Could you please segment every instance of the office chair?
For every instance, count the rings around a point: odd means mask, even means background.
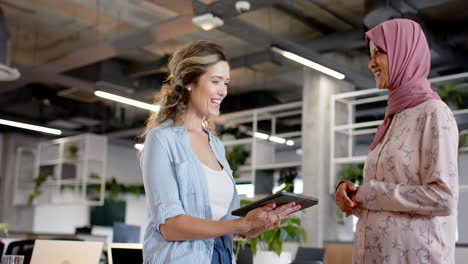
[[[140,243],[140,226],[136,225],[130,225],[128,224],[115,222],[113,226],[113,242],[122,243]]]
[[[35,240],[22,240],[18,241],[10,242],[5,253],[5,255],[23,255],[24,257],[24,264],[28,264],[30,263],[33,251]]]
[[[3,252],[5,245],[2,240],[1,242],[0,240],[0,261],[3,255]]]
[[[240,249],[238,256],[237,263],[240,264],[253,264],[253,255],[251,249],[250,244],[247,244],[244,249]]]
[[[299,247],[294,260],[291,264],[318,264],[323,262],[324,257],[325,253],[325,249],[323,248],[315,248]]]

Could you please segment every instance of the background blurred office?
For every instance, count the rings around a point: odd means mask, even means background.
[[[377,127],[384,118],[387,92],[375,89],[375,81],[367,67],[369,60],[364,32],[383,21],[398,17],[413,19],[421,24],[431,46],[432,68],[429,77],[433,88],[453,110],[460,130],[459,161],[460,193],[456,255],[457,263],[468,256],[468,184],[468,37],[466,29],[460,26],[468,23],[468,2],[463,0],[292,0],[223,1],[213,0],[0,0],[0,255],[20,254],[25,256],[24,263],[35,257],[39,260],[52,245],[42,240],[62,241],[56,246],[77,248],[79,244],[98,250],[97,263],[141,263],[141,244],[146,226],[145,197],[137,150],[144,147],[136,137],[142,133],[144,122],[150,111],[158,111],[158,106],[151,105],[153,93],[159,90],[167,75],[167,60],[174,51],[192,41],[203,39],[223,45],[230,61],[231,73],[228,95],[221,104],[221,115],[217,122],[218,134],[226,146],[226,154],[234,173],[241,199],[248,201],[256,200],[286,187],[289,191],[319,198],[321,204],[296,215],[300,221],[286,221],[275,235],[260,237],[254,249],[248,244],[239,254],[239,263],[287,263],[350,263],[356,218],[340,214],[332,198],[336,182],[343,179],[362,183],[362,166]],[[131,256],[132,262],[120,256]]]

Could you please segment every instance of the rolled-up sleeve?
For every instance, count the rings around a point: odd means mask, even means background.
[[[168,144],[164,134],[156,130],[152,130],[147,136],[141,158],[141,164],[145,190],[147,201],[147,205],[150,221],[159,231],[160,225],[165,223],[168,218],[174,217],[185,213],[179,198],[179,191],[175,171],[171,161],[168,149]]]

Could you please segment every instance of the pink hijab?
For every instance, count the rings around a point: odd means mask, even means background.
[[[389,98],[384,121],[378,128],[373,142],[370,147],[372,151],[376,146],[384,137],[390,125],[394,115],[408,108],[411,108],[430,99],[440,99],[439,95],[431,89],[429,81],[427,79],[430,69],[430,52],[426,38],[419,24],[411,20],[405,19],[393,19],[380,24],[368,31],[365,35],[367,40],[371,40],[388,55],[389,75]]]

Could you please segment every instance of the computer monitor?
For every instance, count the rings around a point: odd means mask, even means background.
[[[109,264],[129,264],[127,263],[138,264],[143,263],[142,247],[142,243],[111,243],[108,247],[108,258]]]
[[[98,264],[101,256],[103,246],[103,242],[75,241],[47,240],[36,240],[33,251],[31,260],[31,264],[65,264],[63,263],[72,264]]]

